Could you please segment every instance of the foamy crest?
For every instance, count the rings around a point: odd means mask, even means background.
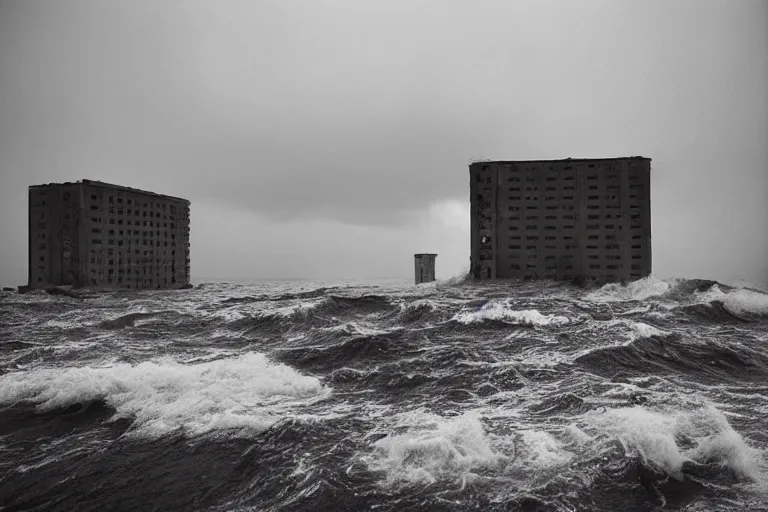
[[[763,316],[768,315],[768,294],[748,289],[734,289],[726,293],[721,290],[719,286],[714,285],[705,292],[695,295],[699,302],[704,302],[721,301],[726,310],[737,315],[756,315]]]
[[[430,484],[440,481],[460,481],[471,475],[472,470],[494,465],[503,460],[503,456],[497,455],[491,447],[485,434],[483,426],[478,417],[472,413],[467,413],[454,419],[446,420],[436,417],[431,427],[422,427],[404,434],[384,437],[373,444],[375,452],[368,462],[369,468],[374,471],[382,471],[386,473],[386,484],[390,486],[400,484]]]
[[[36,403],[40,410],[52,410],[80,403],[102,400],[116,411],[113,419],[127,418],[133,420],[134,434],[153,438],[178,429],[188,434],[195,435],[221,429],[260,430],[291,414],[292,410],[328,392],[316,378],[302,375],[284,364],[271,364],[263,354],[249,353],[238,357],[195,364],[184,364],[168,358],[133,365],[122,363],[107,367],[89,367],[54,369],[42,369],[11,373],[0,376],[0,404],[7,405],[22,401]]]
[[[661,280],[649,275],[649,277],[630,282],[626,286],[619,283],[607,283],[597,290],[586,295],[584,299],[589,301],[598,302],[641,301],[653,296],[661,296],[669,292],[680,280],[675,279],[669,280]]]
[[[454,315],[453,320],[463,324],[469,324],[487,321],[500,321],[516,325],[533,326],[540,326],[565,324],[571,322],[566,316],[544,315],[536,310],[523,310],[517,311],[510,308],[509,303],[505,302],[489,302],[485,304],[478,310],[463,310]]]
[[[630,322],[629,325],[633,332],[635,338],[647,338],[657,336],[664,336],[670,334],[666,331],[664,331],[653,326],[640,322]]]
[[[677,480],[684,479],[683,463],[700,464],[713,464],[729,468],[741,478],[757,481],[764,480],[762,452],[748,446],[741,436],[733,430],[722,413],[712,406],[693,411],[666,413],[638,406],[629,408],[613,409],[603,413],[589,413],[586,420],[600,431],[620,440],[629,454],[637,454],[644,460],[655,465]]]
[[[391,330],[378,329],[362,322],[356,322],[353,321],[329,327],[322,327],[317,330],[321,331],[345,334],[356,336],[375,336],[389,333]]]
[[[516,443],[516,456],[515,465],[523,466],[527,469],[539,470],[559,466],[568,462],[572,459],[573,454],[564,450],[561,444],[550,434],[544,431],[528,430],[524,430],[519,433],[519,438]]]

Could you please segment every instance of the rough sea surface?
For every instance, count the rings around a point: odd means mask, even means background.
[[[207,283],[192,290],[94,293],[77,297],[0,293],[0,510],[355,511],[359,510],[684,511],[768,510],[768,294],[706,281],[649,280],[588,290],[552,283],[467,283],[347,285],[290,282],[253,284]]]

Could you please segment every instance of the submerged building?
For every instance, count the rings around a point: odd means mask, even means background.
[[[415,284],[435,281],[436,279],[435,274],[437,254],[427,253],[414,254],[415,274]]]
[[[190,277],[189,212],[190,202],[184,199],[97,181],[84,180],[77,182],[29,186],[29,270],[28,285],[33,288],[43,288],[59,285],[72,285],[76,287],[98,287],[148,289],[177,288],[188,286]]]
[[[650,159],[641,157],[621,158],[475,162],[470,165],[471,223],[471,274],[478,279],[494,278],[580,280],[596,282],[632,280],[648,276],[652,271],[651,248]]]

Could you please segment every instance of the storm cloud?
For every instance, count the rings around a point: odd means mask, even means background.
[[[359,277],[409,275],[413,252],[437,251],[439,278],[458,272],[468,265],[468,165],[472,160],[628,156],[652,157],[653,267],[660,276],[760,279],[768,275],[768,143],[768,3],[757,1],[537,1],[515,2],[391,1],[57,1],[2,1],[0,7],[0,282],[23,283],[26,273],[26,186],[33,184],[91,178],[182,196],[192,201],[192,276],[221,277]]]

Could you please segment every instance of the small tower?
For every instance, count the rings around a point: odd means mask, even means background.
[[[418,284],[428,282],[435,281],[435,263],[437,254],[414,254],[415,266],[415,283]]]

